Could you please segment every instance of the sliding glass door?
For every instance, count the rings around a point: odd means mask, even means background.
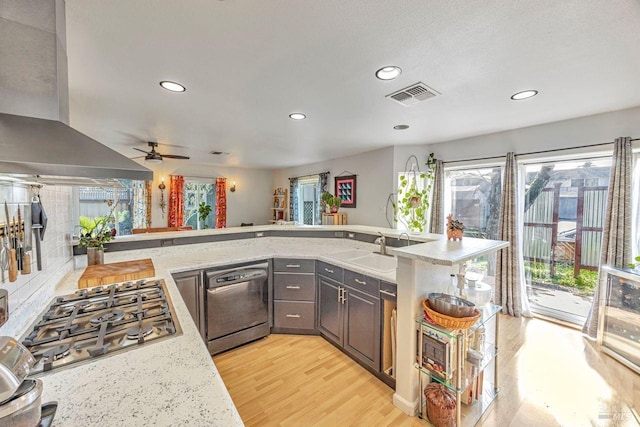
[[[524,195],[523,254],[529,301],[534,311],[570,322],[582,324],[588,314],[597,280],[608,185],[612,158],[601,158],[582,160],[564,160],[551,162],[524,164]]]

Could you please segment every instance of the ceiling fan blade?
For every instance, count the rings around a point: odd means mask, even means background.
[[[146,156],[138,156],[130,158],[131,159],[135,159],[146,158]]]
[[[133,149],[141,152],[146,154],[150,154],[150,152],[143,150],[138,148],[132,147]]]
[[[191,158],[187,156],[177,155],[166,154],[162,154],[160,155],[164,158],[181,159],[189,159]]]

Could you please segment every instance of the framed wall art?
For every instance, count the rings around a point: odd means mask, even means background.
[[[335,182],[335,195],[342,200],[341,208],[356,208],[356,175],[351,175],[349,176],[338,176],[334,178]]]

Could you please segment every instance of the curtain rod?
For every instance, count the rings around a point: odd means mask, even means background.
[[[601,146],[609,145],[614,144],[615,141],[608,142],[595,144],[572,147],[544,150],[532,152],[521,153],[515,154],[515,157],[522,156],[530,155],[551,153],[555,152],[571,150]],[[488,160],[495,159],[503,159],[507,156],[501,155],[503,156],[495,156],[480,158],[469,159],[449,161],[443,161],[443,164],[459,163],[463,162]],[[640,140],[640,138],[634,138],[629,141],[636,141]]]
[[[304,176],[290,177],[288,178],[289,180],[294,179],[308,178],[316,176],[318,176],[321,174],[330,174],[330,171],[325,171],[327,172],[321,172],[312,174],[302,175]]]

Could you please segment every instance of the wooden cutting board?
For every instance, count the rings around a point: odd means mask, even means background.
[[[78,281],[78,288],[85,288],[98,286],[127,281],[132,281],[140,279],[154,277],[155,275],[155,269],[151,259],[143,259],[131,261],[121,262],[88,266]]]

